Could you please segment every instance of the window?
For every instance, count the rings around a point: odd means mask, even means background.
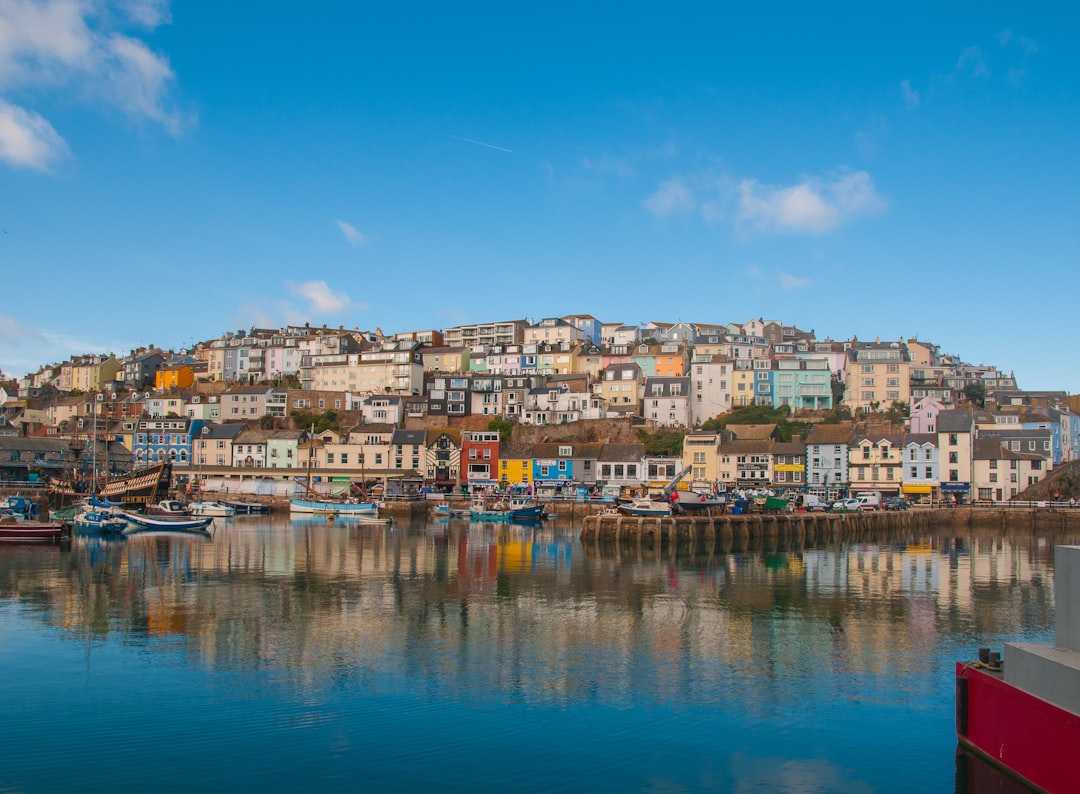
[[[958,443],[958,439],[957,434],[951,432],[948,436],[948,444],[951,446],[956,446]]]
[[[958,453],[954,451],[949,452],[949,459],[948,461],[950,464],[954,464],[958,463]]]
[[[933,479],[933,471],[932,467],[925,467],[924,472],[924,479]]]

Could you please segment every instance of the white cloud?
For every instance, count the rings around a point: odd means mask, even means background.
[[[810,286],[812,282],[810,278],[802,278],[794,276],[785,272],[779,272],[779,283],[781,289],[787,291],[806,288]]]
[[[174,76],[171,68],[165,58],[151,51],[143,42],[123,35],[115,34],[107,39],[100,69],[106,81],[99,85],[100,92],[116,106],[134,118],[145,117],[159,123],[171,134],[176,135],[180,133],[186,121],[180,113],[166,106],[168,87]]]
[[[167,0],[1,0],[0,5],[0,92],[26,89],[69,91],[81,97],[92,97],[117,107],[132,118],[153,120],[175,136],[195,120],[172,107],[169,95],[175,76],[165,57],[151,50],[146,43],[121,32],[117,27],[125,24],[150,29],[170,21]],[[52,131],[52,125],[30,108],[28,114]]]
[[[957,61],[956,68],[961,71],[970,73],[973,77],[986,77],[990,75],[990,71],[986,65],[981,48],[977,46],[969,46],[962,51]]]
[[[909,81],[905,79],[900,83],[901,97],[906,107],[913,109],[918,107],[920,100],[920,96],[918,91],[913,89]]]
[[[53,164],[67,155],[68,149],[65,142],[48,121],[36,113],[7,103],[0,97],[0,159],[18,167],[25,167],[47,172]]]
[[[366,236],[352,225],[342,220],[335,221],[337,226],[342,233],[345,239],[350,245],[357,246],[365,245],[367,242]]]
[[[7,343],[17,345],[23,340],[29,340],[37,342],[45,341],[45,336],[42,332],[23,326],[11,317],[0,315],[0,339]]]
[[[642,202],[643,206],[650,212],[661,217],[676,214],[685,214],[691,212],[695,209],[696,203],[693,193],[679,177],[673,177],[660,185],[659,189],[651,196]]]
[[[291,284],[287,286],[294,295],[308,300],[310,309],[313,313],[322,315],[343,313],[353,306],[347,294],[332,291],[325,281],[310,281],[299,284]]]
[[[855,217],[884,211],[886,204],[876,193],[869,174],[861,170],[829,181],[810,179],[789,187],[763,185],[755,180],[744,180],[738,187],[738,216],[740,221],[760,231],[824,234]]]

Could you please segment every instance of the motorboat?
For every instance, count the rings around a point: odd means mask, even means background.
[[[622,514],[630,516],[649,517],[666,517],[672,515],[672,507],[668,502],[658,501],[647,498],[637,498],[625,503],[619,504],[618,509]]]
[[[108,508],[91,506],[76,515],[73,519],[74,529],[83,534],[119,534],[129,527],[128,521],[118,515]]]
[[[236,509],[232,506],[219,501],[207,501],[199,500],[187,504],[187,511],[191,516],[200,517],[208,516],[215,517],[233,517],[236,513]]]
[[[172,499],[167,499],[160,501],[153,505],[147,510],[147,514],[152,517],[168,519],[187,519],[192,516],[184,502]]]

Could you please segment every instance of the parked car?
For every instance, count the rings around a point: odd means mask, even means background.
[[[809,512],[824,511],[828,509],[829,505],[824,502],[820,497],[812,494],[804,494],[799,501],[799,507]]]
[[[884,510],[893,510],[898,511],[907,510],[911,507],[911,503],[903,497],[887,497],[882,504]]]
[[[864,508],[859,499],[850,498],[838,500],[832,504],[830,510],[834,512],[859,512]]]
[[[882,508],[882,493],[875,491],[870,492],[861,492],[854,495],[860,501],[863,510],[877,510]]]

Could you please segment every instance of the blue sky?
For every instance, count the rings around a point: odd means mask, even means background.
[[[0,24],[0,370],[17,376],[73,354],[127,351],[144,343],[176,348],[232,330],[301,322],[392,331],[589,312],[604,322],[780,320],[834,339],[919,337],[969,361],[1015,371],[1022,388],[1080,390],[1075,360],[1080,140],[1080,13],[1069,4],[964,3],[868,4],[864,3],[616,4],[169,3],[158,0],[2,0]]]

